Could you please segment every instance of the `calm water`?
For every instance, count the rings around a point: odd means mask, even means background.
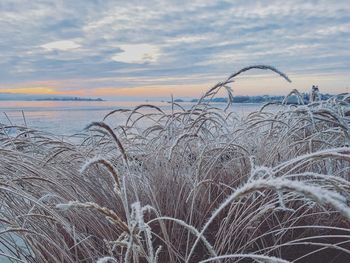
[[[43,130],[61,135],[70,135],[81,132],[91,121],[101,121],[106,114],[113,110],[120,108],[127,109],[131,109],[138,105],[148,103],[144,101],[123,102],[117,101],[30,101],[0,101],[0,123],[5,124],[26,125],[25,120],[28,126],[34,128]],[[241,115],[246,114],[259,108],[262,104],[234,104],[232,109]],[[126,120],[120,113],[107,120],[115,125],[121,123]],[[150,102],[166,111],[170,111],[171,107],[169,103],[165,102]],[[188,103],[181,103],[182,107],[189,108],[192,104]],[[223,108],[227,105],[218,103],[215,106]],[[26,119],[24,120],[22,113],[22,109]]]

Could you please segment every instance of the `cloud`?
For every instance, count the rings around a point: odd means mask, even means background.
[[[326,36],[338,34],[345,34],[350,32],[350,23],[348,24],[338,25],[330,26],[323,28],[317,30],[316,33],[321,35]]]
[[[61,41],[56,41],[47,43],[40,46],[41,47],[48,51],[53,51],[57,50],[62,51],[68,51],[76,49],[81,47],[81,45],[71,40],[59,40]]]
[[[122,50],[118,53],[113,56],[112,55],[112,60],[119,62],[128,63],[134,63],[138,64],[156,62],[160,54],[160,52],[159,48],[153,45],[147,44],[124,44],[126,45],[121,45],[117,46]]]
[[[21,94],[56,94],[55,90],[53,88],[47,87],[28,87],[24,88],[13,88],[11,89],[7,88],[3,88],[1,89],[1,93]]]
[[[102,86],[117,89],[157,85],[170,92],[169,85],[208,85],[221,80],[232,72],[249,64],[271,64],[297,78],[309,73],[315,81],[308,77],[309,82],[297,82],[301,85],[319,84],[321,91],[323,86],[333,92],[325,78],[316,78],[325,74],[336,74],[342,81],[335,82],[338,89],[344,89],[349,86],[344,80],[350,73],[350,29],[350,5],[345,1],[312,0],[308,1],[299,0],[287,1],[282,5],[279,0],[271,0],[262,2],[250,0],[224,1],[195,0],[190,2],[153,0],[145,1],[132,0],[118,3],[112,0],[98,1],[53,1],[45,0],[35,1],[3,0],[0,5],[0,93],[2,88],[21,87],[22,83],[53,81],[58,83],[56,89],[73,93],[92,90]],[[259,86],[261,80],[271,83],[255,71],[246,75],[250,86]],[[276,84],[270,92],[281,93]]]
[[[176,43],[194,43],[207,40],[209,39],[209,36],[199,35],[185,35],[183,36],[175,37],[167,39],[166,42],[171,44]]]

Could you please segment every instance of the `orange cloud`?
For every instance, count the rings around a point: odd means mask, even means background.
[[[93,88],[81,89],[81,88],[69,90],[60,90],[59,85],[55,87],[47,87],[43,86],[37,87],[30,87],[24,88],[20,87],[8,88],[0,88],[0,93],[27,94],[40,95],[57,95],[101,97],[105,97],[108,98],[109,96],[114,97],[120,96],[153,97],[169,97],[172,93],[175,97],[178,96],[184,96],[195,97],[199,96],[205,92],[212,85],[206,84],[195,84],[189,85],[185,84],[179,85],[151,85],[131,87],[107,87]],[[65,83],[61,83],[62,87]]]
[[[184,79],[184,84],[144,85],[131,87],[113,86],[103,86],[103,82],[92,78],[81,81],[69,79],[63,80],[51,80],[23,83],[16,87],[10,88],[0,88],[0,93],[33,94],[90,97],[102,97],[107,99],[110,97],[126,96],[131,97],[168,97],[172,94],[175,97],[199,97],[215,84],[216,80],[204,81],[199,84],[186,84]],[[313,84],[318,84],[322,92],[339,93],[348,91],[348,76],[340,74],[329,74],[299,75],[295,74],[289,75],[293,82],[289,84],[278,76],[267,74],[267,76],[263,75],[251,75],[239,76],[231,85],[235,95],[251,95],[274,94],[285,95],[291,90],[295,88],[302,92],[308,91]],[[96,86],[101,84],[101,87],[91,87],[91,85]],[[85,84],[88,88],[82,88]]]
[[[151,85],[131,87],[109,87],[91,88],[81,89],[81,88],[69,90],[60,90],[58,85],[55,87],[47,87],[43,86],[37,87],[30,87],[24,88],[20,87],[8,88],[0,88],[0,93],[27,94],[40,95],[84,96],[97,97],[104,97],[108,98],[109,96],[114,97],[120,96],[151,97],[169,97],[172,93],[175,97],[178,96],[184,96],[195,97],[199,96],[205,92],[211,86],[207,84],[195,84],[189,85],[185,84],[179,85]],[[60,84],[64,87],[64,82]]]
[[[57,90],[56,92],[53,88],[47,87],[29,87],[27,88],[4,88],[6,89],[1,88],[0,91],[2,93],[6,93],[23,94],[48,94],[52,95],[57,94]]]
[[[84,90],[57,90],[57,88],[49,87],[29,87],[23,88],[17,87],[15,88],[0,88],[0,93],[24,94],[37,95],[60,95],[65,96],[63,95],[76,96],[86,96],[87,92]]]
[[[210,86],[205,84],[195,84],[191,85],[170,85],[158,86],[159,85],[152,86],[144,86],[123,88],[111,87],[106,87],[96,88],[90,91],[89,94],[91,96],[100,96],[104,97],[113,96],[132,96],[149,97],[153,97],[151,96],[157,97],[170,96],[171,93],[175,96],[198,96],[204,93]]]

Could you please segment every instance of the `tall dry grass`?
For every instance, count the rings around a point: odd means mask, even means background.
[[[88,126],[80,144],[67,142],[50,134],[25,127],[2,125],[0,131],[0,193],[1,197],[0,220],[0,258],[13,262],[266,262],[350,262],[350,206],[350,162],[349,95],[343,94],[326,101],[316,101],[306,105],[287,105],[283,103],[271,103],[245,117],[236,115],[234,106],[230,107],[232,91],[229,85],[237,75],[253,68],[272,70],[289,81],[286,75],[272,67],[259,65],[242,69],[211,89],[189,110],[172,101],[170,114],[153,105],[142,105],[130,110],[115,109],[100,122],[93,122]],[[207,101],[217,95],[220,90],[225,90],[229,99],[228,107],[223,111]],[[118,118],[120,114],[128,116],[125,124],[117,127],[106,125],[106,119]],[[9,128],[18,130],[16,137],[8,134]],[[295,90],[290,95],[300,96]]]

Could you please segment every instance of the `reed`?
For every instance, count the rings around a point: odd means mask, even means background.
[[[244,68],[208,90],[192,108],[187,109],[173,102],[170,113],[153,105],[142,105],[130,110],[115,109],[101,121],[94,121],[88,126],[78,144],[65,141],[50,134],[27,127],[0,125],[0,261],[5,258],[10,262],[245,262],[330,262],[334,259],[338,262],[350,262],[350,147],[349,94],[342,94],[326,101],[316,101],[309,104],[287,105],[287,97],[294,95],[302,99],[297,89],[287,95],[284,103],[270,103],[246,116],[236,116],[230,85],[236,76],[251,69],[271,70],[290,82],[285,74],[271,66],[257,65]],[[226,91],[229,103],[226,109],[216,108],[208,99],[215,97],[222,88]],[[104,120],[115,114],[126,116],[124,126],[107,125]],[[18,130],[17,136],[9,136],[9,128]]]

